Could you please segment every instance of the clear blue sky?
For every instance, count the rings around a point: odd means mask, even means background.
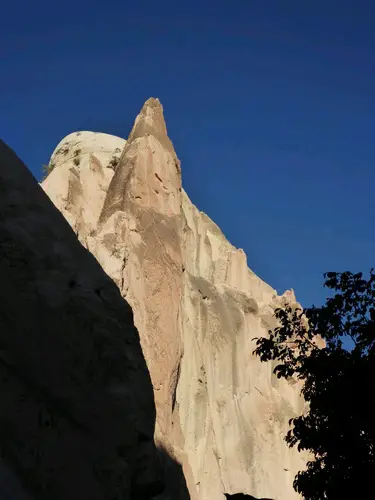
[[[324,297],[322,272],[333,270],[367,270],[375,264],[375,140],[375,1],[211,0],[190,1],[138,0],[128,1],[14,0],[2,6],[0,39],[1,63],[0,96],[1,136],[29,166],[37,178],[58,141],[70,132],[82,129],[106,132],[126,137],[136,115],[148,96],[159,97],[163,104],[170,134],[182,163],[184,186],[194,203],[215,220],[233,244],[246,250],[250,267],[279,291],[293,287],[304,306],[321,303]]]

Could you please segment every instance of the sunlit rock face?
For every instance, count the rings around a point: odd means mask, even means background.
[[[102,137],[105,155],[99,158],[87,132],[72,134],[62,141],[50,160],[56,167],[41,185],[76,232],[80,240],[97,259],[131,305],[153,384],[157,412],[156,439],[182,464],[191,499],[216,500],[239,492],[258,498],[289,500],[300,498],[291,487],[295,473],[306,465],[304,459],[295,449],[289,449],[284,441],[289,419],[301,412],[304,407],[296,380],[278,380],[272,373],[272,364],[260,362],[252,353],[255,347],[253,338],[265,335],[275,324],[274,309],[287,303],[295,303],[294,293],[289,291],[280,296],[248,268],[245,252],[231,245],[213,221],[194,206],[182,188],[180,164],[168,135],[160,102],[152,98],[145,103],[127,140],[112,137],[113,145],[105,134],[97,134],[98,140]],[[86,157],[77,165],[72,164],[74,154],[64,161],[57,149],[66,147],[79,138]],[[116,153],[120,159],[115,169],[107,168],[108,161]]]

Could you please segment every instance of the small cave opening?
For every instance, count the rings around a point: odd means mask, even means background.
[[[224,493],[225,496],[227,500],[276,500],[274,499],[266,498],[262,497],[262,498],[252,496],[252,495],[242,493],[238,493],[232,494]]]

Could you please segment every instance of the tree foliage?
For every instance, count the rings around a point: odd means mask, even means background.
[[[302,381],[302,394],[308,404],[308,408],[303,415],[290,420],[290,429],[285,439],[289,446],[310,452],[311,458],[305,470],[298,473],[294,481],[294,488],[307,500],[358,498],[361,490],[372,492],[375,472],[375,275],[373,268],[366,280],[361,273],[325,273],[325,286],[333,292],[324,305],[303,310],[289,305],[274,311],[279,325],[269,333],[269,338],[257,338],[255,352],[262,361],[276,360],[278,363],[273,372],[280,378],[294,377]],[[345,349],[342,342],[346,336],[355,344],[352,350]],[[324,339],[325,343],[319,342],[319,335]]]
[[[55,163],[51,162],[48,164],[43,164],[42,167],[42,181],[46,179],[47,177],[52,171],[55,167]]]

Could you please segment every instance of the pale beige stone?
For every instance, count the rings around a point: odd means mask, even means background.
[[[44,189],[78,234],[81,241],[95,256],[132,306],[144,353],[153,383],[157,413],[156,440],[164,446],[182,463],[191,498],[195,500],[224,500],[224,493],[241,493],[280,500],[291,500],[299,498],[292,488],[294,474],[304,466],[306,457],[288,448],[284,440],[290,418],[300,413],[305,408],[296,381],[278,380],[272,373],[272,364],[261,363],[252,353],[256,345],[252,338],[265,335],[269,328],[275,327],[274,309],[286,303],[295,303],[294,293],[289,291],[280,296],[248,268],[245,252],[231,245],[211,219],[195,207],[181,187],[181,170],[164,122],[162,106],[156,98],[145,103],[123,148],[119,166],[100,196],[94,174],[83,172],[90,168],[84,163],[80,168],[81,179],[91,176],[86,186],[81,187],[73,204],[64,204],[61,200],[67,198],[69,169],[51,175],[43,184]],[[86,188],[86,196],[79,194]]]
[[[54,192],[54,203],[59,209],[79,236],[92,234],[97,228],[98,219],[101,212],[109,184],[114,174],[114,169],[112,165],[118,162],[126,142],[125,140],[111,135],[86,131],[71,133],[60,142],[53,152],[50,162],[52,170],[43,183],[44,190]],[[55,185],[60,189],[54,190]]]

